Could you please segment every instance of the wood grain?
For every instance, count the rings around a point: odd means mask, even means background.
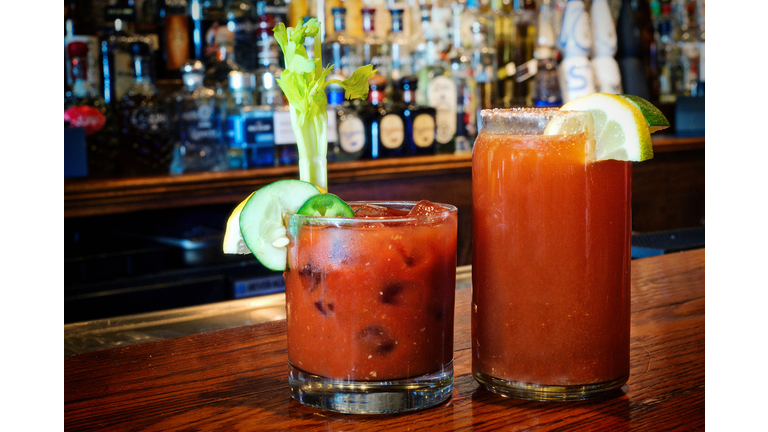
[[[357,416],[329,413],[306,407],[292,400],[288,393],[285,321],[246,326],[65,357],[65,430],[232,431],[274,430],[477,430],[544,431],[589,430],[692,431],[704,429],[704,278],[705,253],[703,249],[633,261],[632,280],[631,378],[618,394],[596,400],[571,403],[539,403],[503,398],[480,388],[471,375],[471,362],[469,317],[470,289],[457,290],[455,340],[455,387],[451,400],[429,410],[403,415]]]

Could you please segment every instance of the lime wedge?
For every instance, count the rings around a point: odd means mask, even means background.
[[[311,216],[334,217],[354,217],[354,212],[348,204],[337,196],[329,193],[323,193],[310,197],[296,212],[296,214]]]
[[[638,96],[621,94],[620,96],[628,100],[634,104],[639,108],[649,127],[651,133],[668,128],[670,123],[660,110],[648,101]]]
[[[563,105],[560,109],[567,111],[590,111],[594,120],[595,160],[604,160],[611,159],[638,162],[653,158],[653,152],[650,134],[650,129],[640,109],[629,99],[616,95],[599,93],[595,93],[574,100]]]
[[[308,182],[290,179],[274,182],[256,191],[243,203],[234,210],[228,221],[225,237],[224,248],[225,253],[248,253],[244,250],[252,252],[259,262],[271,270],[280,271],[285,270],[287,263],[287,246],[289,241],[286,235],[285,216],[294,212],[309,198],[320,193],[316,186]],[[234,221],[238,221],[239,237],[234,232]],[[240,245],[240,241],[244,242],[244,247]]]

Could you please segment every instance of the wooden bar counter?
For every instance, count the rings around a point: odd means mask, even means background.
[[[482,389],[471,375],[470,324],[471,289],[457,289],[455,332],[455,387],[450,401],[424,411],[399,415],[359,416],[330,413],[306,407],[290,399],[287,379],[286,324],[284,320],[226,329],[68,356],[65,360],[65,430],[167,430],[171,431],[192,430],[252,431],[257,430],[495,430],[536,431],[565,430],[615,431],[704,430],[705,303],[704,299],[705,251],[701,249],[635,260],[632,264],[631,377],[619,393],[592,401],[565,403],[541,403],[504,398]]]

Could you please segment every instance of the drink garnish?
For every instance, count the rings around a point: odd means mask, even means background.
[[[651,104],[643,99],[633,95],[618,95],[599,93],[595,93],[578,98],[563,105],[560,109],[566,111],[589,111],[593,116],[594,128],[590,138],[594,140],[595,150],[594,159],[598,161],[609,159],[638,162],[653,158],[653,151],[650,133],[668,127],[669,123],[662,113]],[[544,133],[551,134],[558,134],[557,127],[548,127]]]
[[[296,212],[296,214],[309,216],[332,217],[343,217],[350,218],[355,216],[353,209],[344,201],[336,195],[328,193],[323,193],[310,197]]]
[[[284,55],[286,67],[277,80],[289,103],[292,128],[296,137],[299,154],[299,166],[300,180],[281,180],[262,187],[237,206],[228,220],[223,245],[224,253],[252,254],[267,268],[281,272],[287,268],[287,246],[289,242],[285,222],[286,215],[295,213],[301,207],[306,207],[307,213],[311,209],[327,216],[329,211],[340,216],[354,216],[348,205],[333,195],[338,202],[317,200],[307,203],[310,198],[327,191],[327,132],[328,126],[326,85],[338,85],[344,88],[346,99],[366,97],[368,92],[368,81],[376,72],[370,64],[359,68],[347,80],[327,79],[334,65],[323,68],[319,38],[320,22],[313,18],[295,28],[287,28],[280,22],[274,29],[274,36]],[[309,60],[304,44],[305,37],[315,37],[314,61]]]
[[[349,99],[366,97],[368,93],[368,81],[376,72],[370,64],[359,68],[349,77],[343,80],[333,79],[326,81],[334,65],[322,68],[321,47],[319,38],[320,22],[313,18],[295,28],[286,28],[283,23],[278,23],[274,29],[274,36],[284,55],[286,67],[276,81],[288,99],[291,116],[291,123],[297,142],[299,153],[299,171],[301,180],[307,181],[327,190],[327,127],[328,127],[326,86],[335,84],[345,89],[345,98]],[[303,44],[306,37],[314,37],[314,61],[310,60]]]

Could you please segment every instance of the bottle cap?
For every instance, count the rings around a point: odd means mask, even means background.
[[[190,61],[186,62],[182,65],[181,70],[182,74],[201,74],[205,72],[205,67],[202,62],[198,60],[193,60],[195,61]]]
[[[364,8],[360,10],[363,15],[375,15],[376,11],[376,9],[374,8]]]
[[[80,41],[75,41],[70,43],[67,47],[67,51],[70,58],[82,58],[87,56],[89,49],[88,44],[84,42]]]
[[[251,89],[255,88],[256,84],[256,78],[254,74],[240,71],[231,71],[228,75],[228,82],[229,88],[233,90],[246,89]]]
[[[133,56],[146,56],[150,55],[150,48],[148,44],[144,42],[134,42],[130,44],[130,50]]]
[[[333,15],[340,14],[346,14],[346,8],[344,7],[335,7],[331,9]]]

